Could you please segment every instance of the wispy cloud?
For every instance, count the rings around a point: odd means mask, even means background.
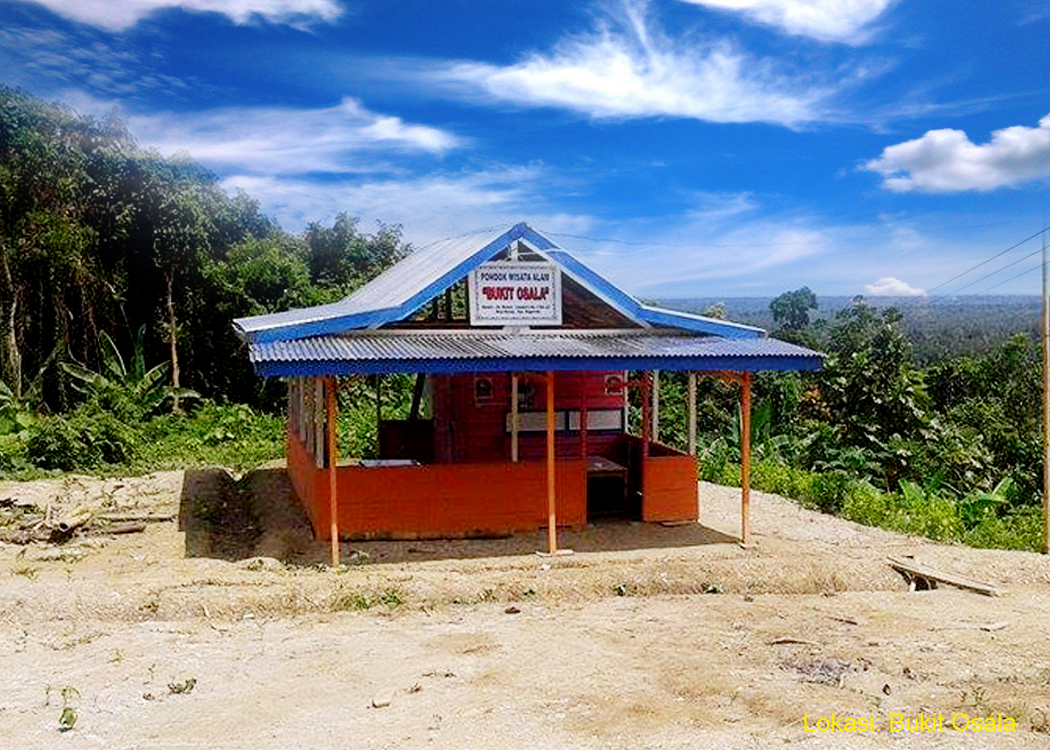
[[[772,27],[791,35],[810,37],[821,41],[860,44],[869,40],[873,33],[873,23],[899,0],[681,0],[688,3],[704,6],[716,10],[739,14],[751,22]]]
[[[612,281],[644,297],[697,297],[714,298],[747,295],[772,295],[807,284],[820,294],[872,294],[902,296],[924,294],[922,287],[935,286],[987,255],[989,249],[1010,238],[1015,228],[992,222],[985,229],[965,228],[962,232],[954,215],[881,216],[874,220],[854,222],[825,215],[817,208],[800,207],[783,211],[765,203],[759,195],[728,193],[708,196],[692,210],[641,220],[597,219],[593,231],[579,236],[557,236],[553,238]],[[735,204],[743,209],[736,213],[722,211]]]
[[[346,179],[322,181],[316,179],[242,175],[228,177],[222,184],[228,189],[241,189],[259,200],[263,208],[288,228],[294,230],[312,221],[327,221],[341,211],[346,211],[368,223],[375,221],[404,225],[407,239],[418,245],[484,227],[504,228],[521,220],[567,232],[588,232],[593,222],[589,216],[570,214],[558,209],[549,202],[547,188],[558,179],[543,166],[496,166],[489,169],[376,179]]]
[[[246,24],[260,19],[273,23],[302,26],[317,22],[333,22],[343,13],[337,0],[24,0],[44,6],[55,13],[69,19],[111,31],[124,31],[159,10],[177,8],[189,11],[218,13],[238,24]]]
[[[914,287],[907,283],[895,277],[885,277],[879,279],[873,283],[864,286],[865,293],[871,296],[903,297],[922,296],[926,294],[923,289]]]
[[[797,127],[828,117],[827,102],[842,84],[797,71],[783,71],[777,63],[749,55],[727,39],[671,38],[650,15],[648,0],[625,0],[608,5],[592,31],[565,38],[549,52],[532,54],[520,62],[504,66],[480,62],[458,62],[424,74],[428,81],[466,98],[500,102],[525,107],[554,107],[580,112],[597,119],[624,119],[668,116],[722,123],[762,122]]]
[[[10,27],[0,29],[0,70],[4,71],[5,82],[23,86],[30,90],[49,96],[69,92],[77,92],[93,97],[126,99],[144,96],[179,96],[192,89],[199,93],[203,85],[192,78],[181,79],[159,73],[149,63],[148,54],[104,33],[89,28],[67,33],[59,30]]]
[[[371,112],[355,99],[346,98],[338,106],[316,109],[236,107],[199,112],[167,113],[130,117],[130,126],[141,142],[164,153],[187,152],[202,163],[223,172],[260,174],[351,173],[390,169],[374,161],[399,154],[431,154],[439,156],[464,144],[463,140],[442,129],[404,122],[401,118]]]
[[[972,190],[987,191],[1050,177],[1050,114],[1039,121],[1038,127],[1015,126],[994,131],[988,143],[975,145],[962,130],[952,129],[931,130],[919,138],[884,148],[880,157],[863,163],[862,168],[882,175],[884,187],[892,191],[942,193]]]
[[[643,253],[621,254],[610,266],[607,273],[641,291],[671,288],[680,289],[688,285],[711,288],[729,282],[738,287],[743,279],[756,279],[759,272],[768,272],[828,252],[833,246],[832,234],[815,225],[772,219],[759,219],[732,230],[710,233],[689,248],[676,244],[661,246],[658,240]],[[673,234],[683,239],[690,236],[688,221],[670,222]]]

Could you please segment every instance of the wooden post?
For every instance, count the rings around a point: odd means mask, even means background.
[[[581,372],[579,377],[580,385],[580,404],[579,427],[580,457],[586,461],[588,454],[587,405],[587,372]]]
[[[511,460],[516,464],[519,460],[519,379],[517,374],[511,374]]]
[[[651,373],[645,370],[642,374],[641,394],[642,406],[642,457],[646,459],[649,455],[649,447],[651,439],[651,429],[652,425],[651,412]]]
[[[630,410],[630,402],[629,371],[623,371],[623,395],[622,418],[622,428],[624,434],[630,434],[630,426],[629,422]]]
[[[376,409],[376,428],[377,432],[376,453],[376,458],[382,458],[382,447],[380,434],[382,409],[381,404],[381,396],[382,374],[375,374],[375,381]]]
[[[1050,306],[1048,278],[1046,232],[1045,228],[1042,240],[1042,299],[1041,322],[1043,393],[1042,403],[1043,413],[1043,490],[1042,513],[1042,554],[1050,553]]]
[[[340,563],[340,547],[338,517],[337,475],[337,402],[336,398],[338,382],[336,377],[332,376],[327,379],[326,387],[327,397],[327,436],[328,472],[330,504],[331,565],[336,568]]]
[[[414,386],[413,393],[409,416],[409,420],[418,420],[420,416],[422,399],[426,381],[426,375],[423,373],[417,373]]]
[[[696,392],[697,378],[695,372],[690,371],[688,374],[687,405],[688,413],[688,453],[694,457],[696,454],[697,442],[696,438],[697,422],[696,399]]]
[[[551,555],[557,554],[557,529],[555,487],[555,441],[554,418],[555,413],[554,404],[554,372],[548,369],[546,387],[546,470],[548,505],[548,550]]]
[[[660,404],[660,371],[656,370],[652,372],[652,379],[653,383],[652,390],[652,440],[659,443],[659,438],[660,432],[659,428]]]
[[[750,372],[743,372],[741,376],[741,415],[740,434],[741,472],[741,546],[750,547],[750,491],[751,447],[751,388],[752,376]]]

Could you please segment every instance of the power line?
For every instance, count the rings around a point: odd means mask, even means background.
[[[995,284],[980,291],[966,295],[962,295],[961,299],[980,295],[1030,273],[1043,267],[1044,263],[1040,262],[1039,264],[1032,268],[1026,270],[1001,282]],[[1038,252],[1042,252],[1041,248]]]
[[[1041,252],[1041,248],[1033,252],[971,282],[957,289],[953,292],[949,294],[940,295],[929,300],[931,304],[939,300],[949,298],[954,296],[961,290],[968,288],[997,274],[1032,257]],[[963,296],[974,296],[972,294]],[[994,286],[999,286],[999,283]]]
[[[1046,227],[1038,232],[1013,245],[968,269],[946,281],[928,290],[927,295],[932,291],[942,288],[947,285],[958,279],[1015,249],[1048,231]],[[984,278],[986,278],[1010,266],[1004,266],[1003,268],[977,280],[978,282]],[[966,288],[965,286],[959,289]]]

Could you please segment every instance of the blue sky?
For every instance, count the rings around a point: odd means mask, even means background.
[[[1043,228],[1050,219],[1050,6],[1043,0],[602,0],[592,2],[420,0],[0,0],[0,81],[95,115],[118,108],[141,143],[167,154],[186,151],[213,170],[229,190],[243,188],[290,231],[348,210],[369,230],[377,221],[402,224],[406,238],[419,245],[455,234],[526,220],[628,290],[643,296],[759,296],[808,285],[820,294],[977,293],[1037,265],[1037,256],[965,288],[961,287],[1037,248],[1034,241],[943,288],[942,282]],[[1039,289],[1035,271],[994,288],[994,293],[1033,293]]]

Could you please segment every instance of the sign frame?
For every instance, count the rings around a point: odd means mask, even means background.
[[[468,277],[470,325],[475,326],[525,327],[530,326],[561,326],[563,321],[561,267],[554,263],[522,261],[486,262],[470,272]],[[505,296],[493,297],[493,291]]]

